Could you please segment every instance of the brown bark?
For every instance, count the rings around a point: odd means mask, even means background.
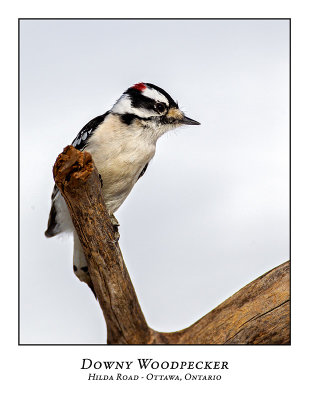
[[[289,262],[282,264],[250,283],[188,328],[177,332],[168,333],[158,332],[148,327],[124,262],[102,195],[100,178],[90,154],[86,152],[80,152],[71,146],[67,146],[57,159],[54,168],[55,181],[67,203],[72,219],[87,258],[90,276],[107,325],[107,344],[269,344],[286,344],[290,343],[289,280]]]

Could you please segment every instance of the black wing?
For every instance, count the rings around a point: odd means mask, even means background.
[[[97,127],[103,122],[105,118],[110,112],[106,112],[106,113],[95,118],[88,122],[82,129],[78,134],[72,143],[75,148],[81,151],[85,148],[89,139]],[[52,204],[49,217],[47,231],[46,229],[45,236],[50,237],[57,235],[59,232],[59,227],[57,226],[56,217],[57,213],[55,205],[55,200],[57,195],[59,191],[58,187],[55,185],[51,196],[52,200]]]
[[[72,143],[73,146],[77,149],[81,151],[85,148],[89,139],[96,129],[104,120],[109,113],[110,112],[106,112],[106,113],[95,118],[88,122],[81,130],[76,137]]]

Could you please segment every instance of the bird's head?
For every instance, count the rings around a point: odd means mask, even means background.
[[[145,128],[151,128],[159,130],[160,132],[159,136],[167,131],[182,125],[200,125],[200,123],[185,116],[185,114],[179,109],[178,105],[168,93],[156,85],[149,83],[138,83],[127,89],[116,103],[111,110],[111,112],[120,116],[123,122],[129,125],[137,120],[141,122]]]

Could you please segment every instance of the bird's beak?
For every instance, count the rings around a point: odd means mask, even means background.
[[[190,118],[186,117],[182,111],[177,108],[171,108],[168,112],[166,116],[168,120],[175,122],[179,124],[190,125],[200,125],[200,123]]]
[[[184,115],[182,120],[180,121],[182,124],[189,125],[200,125],[200,123],[192,119],[187,117]]]

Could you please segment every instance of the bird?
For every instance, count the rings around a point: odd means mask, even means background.
[[[163,89],[153,84],[141,82],[128,88],[116,102],[110,110],[89,121],[80,131],[72,142],[72,146],[81,151],[87,150],[92,156],[93,160],[104,183],[102,187],[104,201],[114,226],[119,225],[114,215],[125,200],[138,180],[144,175],[152,158],[155,154],[157,140],[166,132],[184,125],[200,125],[200,123],[186,116],[180,109],[177,102]],[[74,227],[65,201],[55,184],[51,197],[51,207],[45,236],[49,238],[64,232],[73,232],[74,243],[73,256],[73,271],[80,281],[86,283],[95,294],[94,288],[89,273],[87,263],[80,241]]]

